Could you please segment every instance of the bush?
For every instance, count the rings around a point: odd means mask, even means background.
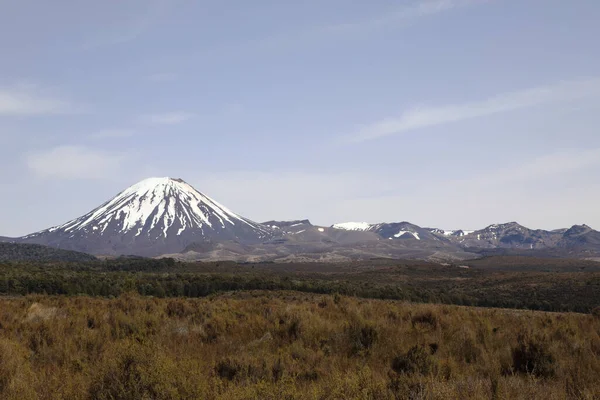
[[[274,364],[269,374],[266,363],[263,360],[262,364],[249,361],[244,362],[237,359],[227,358],[218,362],[215,367],[216,374],[222,379],[230,381],[236,381],[247,380],[254,382],[265,381],[272,376],[273,380],[277,381],[283,376],[284,368],[280,360]]]
[[[375,325],[359,320],[354,320],[347,326],[347,332],[351,347],[351,354],[355,355],[363,352],[367,352],[371,349],[378,339],[379,334]]]
[[[418,373],[423,375],[427,375],[433,371],[435,366],[435,362],[433,358],[424,346],[413,346],[408,352],[395,357],[392,362],[392,368],[396,373],[403,374],[409,374]]]
[[[415,327],[421,325],[421,326],[430,327],[431,329],[435,329],[438,327],[439,323],[438,317],[431,311],[427,311],[427,312],[420,314],[414,316],[411,321],[414,328]]]
[[[225,379],[231,381],[242,371],[242,367],[239,363],[234,360],[230,359],[226,359],[219,361],[215,367],[215,371],[220,378]]]
[[[513,359],[513,370],[518,373],[529,374],[540,377],[547,378],[554,376],[555,370],[555,359],[549,350],[547,341],[539,337],[532,337],[527,334],[520,334],[518,338],[518,346],[514,348],[512,353]]]
[[[169,301],[166,308],[166,312],[169,317],[176,317],[181,318],[186,317],[190,315],[192,311],[186,302],[182,300],[178,299]]]
[[[178,391],[176,379],[178,372],[173,363],[168,360],[154,349],[137,344],[131,343],[120,348],[116,353],[110,354],[105,367],[91,384],[89,391],[90,398],[100,400],[110,400],[115,399],[126,400],[149,399],[169,399],[178,398]]]
[[[4,339],[0,339],[0,398],[5,399],[33,399],[37,397],[33,388],[34,375],[32,373],[26,360],[26,351],[16,344]]]

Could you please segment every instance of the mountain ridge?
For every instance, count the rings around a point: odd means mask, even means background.
[[[388,258],[407,257],[430,259],[462,259],[491,252],[530,251],[545,252],[550,251],[555,254],[595,256],[600,254],[600,233],[585,224],[553,230],[530,229],[516,222],[493,224],[478,230],[447,230],[420,226],[406,221],[377,223],[353,222],[322,226],[314,225],[307,219],[258,223],[235,213],[179,178],[149,178],[132,185],[88,213],[63,224],[19,238],[0,238],[4,242],[39,244],[97,255],[115,256],[120,255],[161,256],[168,254],[187,254],[191,257],[231,257],[237,260],[302,259],[330,259],[341,260],[380,257]]]

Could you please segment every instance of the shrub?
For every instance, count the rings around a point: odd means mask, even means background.
[[[555,370],[555,359],[548,348],[548,343],[540,337],[532,337],[527,334],[520,334],[518,338],[518,345],[514,348],[512,353],[513,359],[513,370],[519,373],[535,375],[539,377],[548,378],[554,376]]]
[[[403,374],[409,374],[418,373],[423,375],[427,375],[433,371],[435,364],[434,360],[424,346],[413,346],[408,352],[395,357],[392,362],[392,368],[396,373]]]
[[[178,398],[177,377],[178,372],[173,363],[155,349],[134,343],[123,346],[114,353],[110,354],[105,366],[91,384],[89,391],[90,398],[101,400],[107,400],[118,399],[122,400],[153,399],[157,400]]]
[[[56,332],[51,329],[46,323],[42,323],[31,327],[29,333],[29,347],[31,351],[35,354],[39,354],[41,350],[54,344]]]
[[[34,375],[32,373],[26,360],[26,352],[17,344],[4,339],[0,339],[0,398],[5,399],[20,399],[20,400],[37,398],[33,388]]]
[[[437,316],[432,311],[429,311],[413,316],[411,321],[414,328],[415,327],[420,325],[422,326],[429,327],[432,329],[436,329],[439,324],[439,320]]]
[[[166,312],[169,317],[173,317],[182,318],[190,315],[191,311],[190,307],[182,300],[178,299],[169,301],[166,308]]]
[[[296,340],[300,338],[302,327],[301,319],[297,316],[294,316],[291,320],[287,330],[288,337],[292,340]]]
[[[439,344],[437,343],[430,343],[429,346],[430,351],[431,355],[435,355],[437,352],[439,348]]]
[[[276,381],[280,379],[283,376],[284,368],[280,360],[274,364],[270,372],[268,371],[266,363],[263,360],[262,364],[258,364],[248,361],[244,362],[237,359],[227,358],[218,362],[215,367],[216,374],[222,379],[230,381],[239,381],[247,379],[253,382],[265,381],[271,376]]]
[[[458,342],[457,350],[459,358],[463,360],[468,364],[475,363],[481,355],[482,351],[478,346],[475,340],[471,337],[466,337]]]
[[[350,323],[347,328],[347,332],[351,347],[351,354],[355,355],[363,352],[367,352],[371,349],[378,339],[379,334],[375,325],[357,319]]]
[[[231,381],[242,371],[242,367],[237,361],[230,359],[225,359],[220,361],[219,361],[215,367],[215,371],[220,378],[225,379]]]

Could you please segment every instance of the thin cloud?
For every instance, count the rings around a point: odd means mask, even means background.
[[[367,32],[389,27],[401,27],[417,21],[424,18],[451,11],[456,9],[489,2],[491,0],[422,0],[409,5],[400,7],[390,12],[370,18],[345,23],[341,23],[315,27],[287,35],[276,35],[250,43],[250,47],[254,46],[262,48],[285,47],[306,41],[321,41],[328,37],[347,37],[358,33],[363,34]],[[247,43],[244,48],[249,48]]]
[[[82,111],[82,107],[60,98],[47,93],[32,84],[26,86],[22,86],[10,88],[0,88],[0,116],[31,116],[46,115],[69,114],[77,113]]]
[[[176,111],[174,112],[160,113],[156,114],[152,114],[144,115],[139,118],[140,122],[147,124],[154,125],[174,125],[182,123],[194,117],[194,114],[186,112],[180,111]]]
[[[533,88],[499,95],[483,101],[436,107],[422,107],[409,110],[403,113],[398,117],[388,118],[376,123],[363,127],[357,134],[349,139],[353,142],[361,142],[424,128],[488,116],[495,114],[529,108],[546,104],[570,101],[587,97],[600,95],[600,78],[586,80],[566,81],[552,85]]]
[[[83,146],[77,146],[65,145],[27,154],[25,160],[28,169],[37,177],[46,179],[50,178],[59,179],[101,179],[113,176],[118,173],[122,163],[125,159],[124,155],[107,152]]]

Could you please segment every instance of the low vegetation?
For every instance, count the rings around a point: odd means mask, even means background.
[[[592,399],[600,397],[600,319],[594,315],[553,313],[422,304],[283,291],[253,291],[220,294],[198,299],[162,299],[125,294],[113,299],[103,298],[34,295],[0,299],[0,398],[5,399],[441,399]]]
[[[514,258],[501,257],[472,261],[470,265],[444,265],[415,261],[376,260],[341,264],[314,263],[306,264],[239,264],[231,262],[213,263],[178,263],[171,259],[156,260],[131,258],[104,261],[39,263],[26,262],[14,263],[0,263],[0,295],[25,295],[29,294],[111,296],[115,297],[130,292],[157,297],[202,297],[221,292],[236,290],[290,290],[322,294],[336,294],[377,299],[390,299],[424,303],[435,303],[490,307],[589,313],[600,304],[600,263],[591,261]]]

